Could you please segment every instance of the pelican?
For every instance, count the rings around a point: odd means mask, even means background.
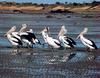
[[[55,48],[61,48],[62,47],[59,40],[53,38],[48,35],[48,28],[45,27],[45,29],[43,29],[41,33],[42,33],[43,38],[45,42],[46,43],[52,47]]]
[[[12,45],[17,47],[22,46],[21,38],[20,37],[18,33],[19,32],[15,32],[16,28],[16,26],[13,26],[5,35],[11,43]]]
[[[93,41],[88,39],[84,37],[84,34],[87,33],[88,29],[89,28],[84,28],[84,30],[78,35],[77,40],[79,37],[81,41],[88,49],[89,47],[90,52],[91,51],[95,49],[97,49],[97,47]]]
[[[42,34],[43,38],[45,43],[47,43],[46,36],[47,38],[49,28],[46,28],[46,27],[39,33]]]
[[[65,35],[67,31],[65,28],[65,26],[62,26],[60,31],[58,35],[58,37],[60,41],[64,46],[66,48],[75,48],[73,47],[77,44],[76,43],[72,38],[65,36]]]
[[[22,27],[19,32],[21,37],[22,41],[28,45],[30,47],[34,46],[32,45],[37,43],[40,44],[41,44],[39,40],[36,38],[35,34],[34,34],[32,29],[29,29],[29,31],[25,31],[27,26],[25,25],[26,24],[22,25]]]
[[[26,24],[22,24],[22,26],[20,30],[19,31],[20,35],[22,32],[26,32],[27,30],[27,25]]]

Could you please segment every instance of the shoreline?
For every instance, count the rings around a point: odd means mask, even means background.
[[[0,4],[0,14],[72,14],[70,13],[75,14],[73,13],[79,14],[83,14],[81,13],[85,14],[98,13],[99,15],[100,11],[100,5],[94,6],[95,7],[87,6],[82,6],[74,7],[76,6],[72,7],[67,7],[62,5],[58,5],[54,6],[51,5],[47,7],[45,6],[46,7],[40,6],[18,6],[20,7],[16,6],[1,6]]]

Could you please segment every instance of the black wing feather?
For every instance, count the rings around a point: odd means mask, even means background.
[[[76,43],[72,38],[68,37],[66,38],[71,42],[72,42],[73,45],[76,45]]]
[[[59,46],[61,46],[61,44],[56,42],[57,41],[53,41]]]
[[[11,36],[14,38],[18,40],[19,41],[14,41],[13,39],[13,42],[19,43],[17,44],[22,45],[22,41],[16,37],[15,36]]]
[[[30,42],[32,42],[32,37],[28,35],[21,35],[21,39],[25,39],[29,41]]]
[[[28,32],[28,35],[32,38],[36,39],[36,37],[34,33],[32,33]]]
[[[65,40],[69,43],[63,42],[66,44],[73,48],[74,48],[73,44],[72,43],[69,39]]]
[[[92,46],[96,49],[98,49],[95,43],[91,40],[90,40],[92,43],[91,47]]]

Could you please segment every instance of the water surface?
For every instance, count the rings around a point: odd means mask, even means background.
[[[85,36],[90,39],[94,41],[98,47],[99,49],[100,47],[100,18],[94,18],[96,17],[90,18],[83,18],[81,14],[80,15],[76,14],[68,14],[64,15],[58,14],[56,14],[52,16],[54,17],[50,18],[45,17],[48,15],[40,14],[0,14],[0,47],[1,45],[0,52],[0,77],[3,78],[96,78],[100,77],[100,54],[99,52],[100,50],[98,50],[94,52],[88,52],[85,48],[85,47],[81,42],[80,40],[76,40],[76,38],[80,32],[85,28],[83,27],[88,27],[89,29],[88,33]],[[28,25],[28,28],[32,28],[38,39],[43,43],[43,40],[41,34],[38,33],[46,26],[49,26],[50,28],[51,36],[55,38],[56,38],[60,29],[61,25],[65,25],[68,31],[67,35],[74,39],[77,43],[76,50],[68,50],[70,49],[64,50],[60,50],[54,49],[54,51],[46,46],[45,47],[37,45],[32,48],[33,49],[22,48],[18,49],[16,48],[12,48],[12,47],[8,40],[4,36],[4,35],[12,26],[16,26],[18,32],[21,27],[21,24],[25,24],[24,23]],[[67,58],[71,53],[75,53],[75,56],[72,58],[68,60],[68,58]],[[70,17],[70,18],[68,17],[69,15]]]

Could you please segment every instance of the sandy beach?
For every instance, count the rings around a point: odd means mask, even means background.
[[[50,13],[50,11],[55,11],[59,10],[64,11],[69,11],[75,13],[94,13],[92,12],[96,13],[100,13],[100,5],[94,6],[95,7],[87,6],[80,6],[76,7],[78,6],[72,7],[70,7],[62,5],[50,5],[46,7],[40,6],[0,6],[0,13]],[[64,13],[69,13],[67,12],[66,12]]]

